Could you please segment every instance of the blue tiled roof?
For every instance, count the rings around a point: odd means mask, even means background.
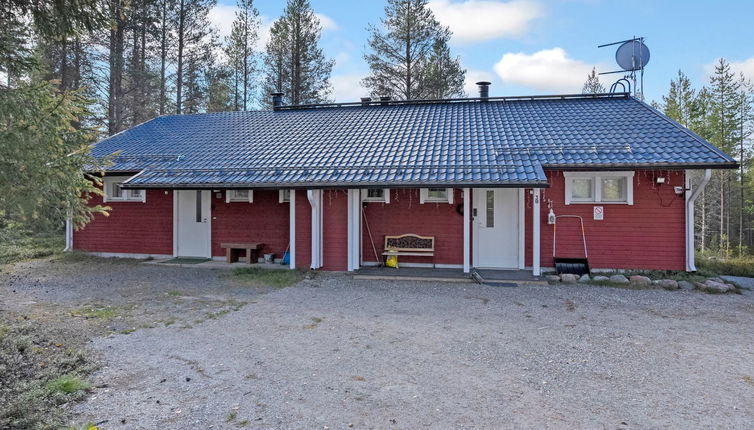
[[[129,182],[133,186],[250,186],[319,186],[418,185],[423,184],[541,186],[547,184],[543,168],[734,167],[735,161],[702,139],[638,100],[628,97],[479,101],[356,107],[341,107],[222,113],[159,117],[102,141],[93,148],[96,157],[120,152],[109,172],[142,171]]]

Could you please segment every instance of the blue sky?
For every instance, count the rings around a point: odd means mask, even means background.
[[[467,88],[471,96],[477,95],[472,83],[483,78],[492,82],[491,95],[524,95],[580,92],[587,73],[595,65],[598,71],[616,70],[613,47],[597,49],[597,45],[643,35],[651,52],[651,59],[645,71],[644,89],[647,101],[658,100],[667,90],[669,82],[681,68],[697,87],[707,82],[712,65],[717,58],[724,57],[738,70],[754,81],[754,1],[687,1],[513,0],[432,0],[430,4],[437,17],[455,33],[451,48],[467,70]],[[368,70],[363,57],[367,38],[367,24],[378,23],[383,14],[384,0],[311,0],[314,9],[320,16],[324,28],[321,43],[326,55],[336,60],[332,79],[336,101],[354,101],[368,93],[358,83]],[[255,0],[263,20],[263,38],[271,21],[280,15],[285,5],[285,0]],[[235,0],[220,0],[211,17],[222,33],[230,30]],[[606,88],[619,75],[602,76]]]

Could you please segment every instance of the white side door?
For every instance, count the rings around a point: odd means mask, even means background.
[[[211,230],[210,225],[211,211],[211,192],[207,190],[177,190],[177,230],[177,248],[177,256],[184,257],[200,257],[211,258]]]
[[[473,203],[474,229],[474,266],[482,268],[514,269],[518,267],[519,239],[519,204],[518,200],[519,190],[510,188],[474,189]]]

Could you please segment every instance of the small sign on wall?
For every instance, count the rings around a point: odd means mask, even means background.
[[[596,220],[603,220],[604,218],[604,213],[603,206],[594,206],[593,209],[593,219]]]

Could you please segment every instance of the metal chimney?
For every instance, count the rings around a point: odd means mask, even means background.
[[[361,100],[361,105],[364,106],[369,106],[371,103],[371,97],[362,97]]]
[[[389,96],[381,96],[380,99],[380,104],[383,105],[388,105],[391,99],[391,97]]]
[[[479,98],[481,99],[485,99],[485,100],[489,98],[489,87],[492,83],[485,81],[479,81],[481,82],[476,82],[476,85],[478,85],[479,93]]]
[[[279,92],[275,92],[271,93],[272,100],[273,110],[277,110],[282,106],[282,102],[283,94],[285,93]]]

